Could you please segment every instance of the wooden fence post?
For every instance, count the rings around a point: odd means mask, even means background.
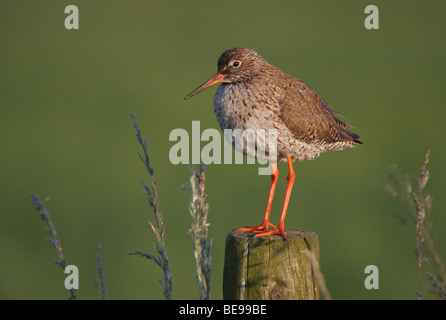
[[[226,238],[223,283],[223,299],[232,300],[315,300],[319,299],[319,289],[313,278],[313,268],[310,260],[304,251],[311,250],[319,261],[319,244],[317,234],[313,232],[293,229],[286,229],[287,241],[278,235],[254,238],[252,233],[231,231]]]

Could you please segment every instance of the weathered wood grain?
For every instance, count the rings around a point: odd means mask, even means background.
[[[246,233],[233,231],[229,233],[226,239],[223,288],[223,298],[230,300],[312,300],[319,299],[319,291],[317,285],[314,281],[312,264],[304,251],[308,250],[312,251],[319,261],[319,244],[317,234],[313,232],[293,229],[286,229],[287,241],[278,235],[254,238],[252,233]]]

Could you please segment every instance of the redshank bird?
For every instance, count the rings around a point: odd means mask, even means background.
[[[335,111],[307,84],[272,65],[256,52],[248,48],[235,48],[223,52],[218,61],[218,72],[206,82],[185,97],[187,99],[207,88],[220,83],[214,98],[214,110],[221,129],[257,130],[262,129],[266,130],[275,129],[277,134],[276,150],[276,159],[278,163],[287,161],[289,170],[284,203],[279,223],[277,227],[270,222],[270,214],[275,188],[278,180],[279,172],[275,161],[270,161],[272,180],[263,221],[260,225],[235,229],[239,231],[248,231],[256,233],[255,237],[277,234],[286,239],[285,228],[285,219],[292,189],[295,179],[295,175],[292,162],[314,159],[324,152],[352,148],[362,143],[357,134],[351,132],[352,126],[338,119],[340,113]],[[245,146],[242,151],[249,156],[258,157],[258,150],[249,152]],[[268,142],[264,154],[268,154]]]

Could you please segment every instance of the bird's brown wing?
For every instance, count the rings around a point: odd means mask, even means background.
[[[327,144],[341,142],[356,144],[354,143],[362,144],[359,140],[359,136],[349,130],[353,127],[335,117],[340,113],[333,110],[326,102],[322,100],[312,88],[300,80],[293,78],[294,81],[290,81],[283,87],[284,91],[282,97],[279,102],[281,113],[281,119],[297,138],[308,143],[313,143],[322,142]]]

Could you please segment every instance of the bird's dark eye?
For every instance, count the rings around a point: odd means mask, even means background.
[[[240,66],[241,64],[241,62],[239,61],[235,61],[232,66],[236,68]]]

